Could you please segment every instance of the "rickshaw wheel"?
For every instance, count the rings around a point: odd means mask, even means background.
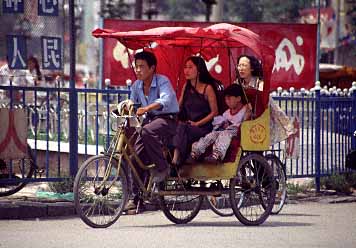
[[[273,208],[271,214],[278,214],[282,209],[286,202],[287,198],[287,179],[285,167],[283,163],[281,161],[276,155],[272,154],[266,154],[265,157],[270,165],[273,169],[274,177],[276,181],[276,192],[275,203]]]
[[[224,193],[218,196],[206,196],[206,199],[211,210],[216,214],[222,217],[227,217],[235,215],[231,207],[231,203],[228,190],[230,187],[230,180],[222,180],[218,182],[220,182],[223,188]]]
[[[105,228],[115,223],[122,213],[123,210],[128,198],[128,190],[127,177],[122,167],[120,169],[118,177],[115,181],[118,165],[118,161],[114,157],[111,161],[113,164],[104,188],[99,187],[103,181],[106,169],[109,163],[110,157],[105,155],[97,155],[86,160],[80,168],[75,178],[73,191],[76,210],[82,220],[88,225],[95,228]]]
[[[159,198],[161,208],[165,216],[171,221],[176,224],[185,224],[189,222],[195,218],[199,212],[205,196],[195,195],[187,195],[183,193],[180,195],[164,195]],[[189,181],[185,181],[181,182],[173,180],[167,180],[161,188],[161,190],[168,191],[179,191],[183,192],[188,190],[192,186]]]
[[[236,177],[233,178],[230,183],[230,195],[231,205],[235,215],[242,224],[250,226],[260,225],[267,219],[271,212],[274,204],[275,194],[275,183],[271,166],[270,166],[265,158],[261,155],[252,153],[244,157],[240,160]]]

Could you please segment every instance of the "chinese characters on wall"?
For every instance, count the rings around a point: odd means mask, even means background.
[[[54,70],[58,70],[62,69],[63,62],[62,55],[63,57],[62,46],[62,37],[48,36],[41,36],[40,42],[42,43],[37,46],[41,46],[42,64],[43,69]],[[14,69],[23,69],[27,68],[27,49],[26,36],[24,35],[10,34],[12,35],[7,35],[6,43],[7,51],[7,60],[9,68]],[[37,0],[38,11],[37,16],[58,16],[58,0]],[[18,14],[23,14],[25,7],[25,0],[2,0],[2,4],[3,14],[13,15]]]

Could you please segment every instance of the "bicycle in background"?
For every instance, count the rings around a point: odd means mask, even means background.
[[[16,109],[0,108],[1,117],[4,127],[0,131],[3,131],[0,137],[4,137],[0,142],[0,197],[12,195],[22,189],[29,181],[35,172],[36,170],[34,155],[30,146],[26,143],[26,139],[23,141],[23,134],[27,134],[27,125],[20,125],[16,126],[26,130],[16,130],[14,122],[21,120],[26,120],[27,112],[26,114],[26,109]],[[9,115],[9,118],[5,117]],[[7,121],[3,120],[7,119]]]

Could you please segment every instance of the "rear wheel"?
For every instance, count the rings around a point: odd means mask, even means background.
[[[283,207],[286,202],[287,196],[287,178],[284,164],[283,164],[277,156],[273,154],[269,154],[265,156],[265,157],[268,162],[273,169],[274,177],[276,181],[276,192],[275,203],[271,213],[273,214],[277,214],[281,211]]]
[[[207,196],[206,199],[208,203],[211,210],[218,215],[224,217],[226,217],[234,215],[234,213],[231,207],[230,198],[229,196],[230,180],[218,180],[217,184],[222,192],[221,195],[215,196]]]
[[[4,196],[8,196],[13,194],[21,190],[28,182],[26,179],[30,179],[34,173],[35,169],[35,165],[31,148],[28,144],[27,146],[28,154],[28,158],[9,160],[4,160],[0,159],[0,197]]]
[[[128,197],[128,192],[127,177],[123,169],[121,167],[117,179],[115,180],[117,174],[118,162],[115,158],[111,160],[112,166],[108,179],[104,183],[103,179],[107,168],[109,164],[110,156],[99,155],[91,158],[84,162],[77,174],[74,183],[74,199],[77,212],[82,220],[88,225],[95,228],[105,228],[115,223],[122,213],[123,210]]]
[[[272,169],[264,157],[258,154],[250,154],[242,158],[238,166],[237,175],[231,180],[230,187],[230,197],[232,208],[236,217],[245,225],[253,226],[262,224],[268,217],[273,207],[275,194],[275,186]]]
[[[168,219],[174,223],[179,224],[185,224],[189,222],[195,218],[199,212],[203,201],[205,197],[198,195],[187,195],[183,193],[189,190],[192,186],[189,181],[171,181],[167,180],[162,188],[165,191],[178,192],[182,192],[182,194],[159,196],[160,206],[164,214]]]

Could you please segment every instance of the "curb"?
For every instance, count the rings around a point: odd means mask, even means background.
[[[65,201],[53,200],[31,197],[19,197],[21,198],[0,199],[0,220],[29,219],[63,217],[73,217],[77,215],[74,204],[73,202]],[[309,202],[317,202],[323,204],[350,203],[356,202],[356,194],[348,195],[326,194],[314,194],[310,194],[295,196],[289,196],[287,200],[287,204],[295,204]],[[149,211],[158,211],[160,206],[152,204],[145,204],[144,208],[144,212]],[[201,209],[206,209],[209,207],[204,203]],[[135,214],[128,212],[124,214]]]
[[[0,219],[20,219],[43,218],[64,216],[73,216],[76,214],[74,206],[74,203],[70,202],[57,202],[49,203],[30,201],[0,201]]]
[[[314,192],[314,191],[302,193],[299,193],[295,195],[288,195],[288,203],[309,202],[330,203],[330,204],[335,203],[351,203],[356,202],[356,192],[355,192],[351,194],[342,194],[332,190],[325,190],[318,193]]]

